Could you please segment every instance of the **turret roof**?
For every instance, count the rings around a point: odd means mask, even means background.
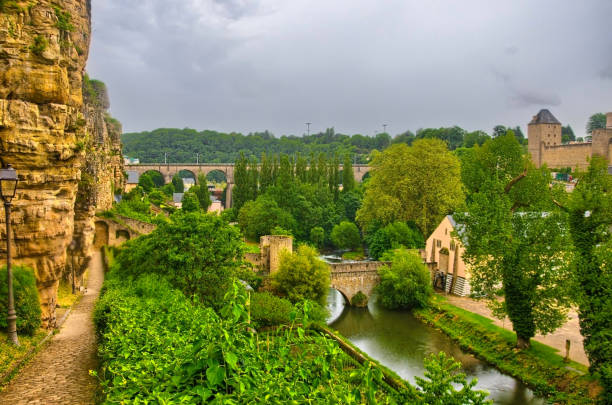
[[[539,111],[539,112],[536,116],[535,115],[530,123],[531,124],[561,124],[552,114],[548,109],[543,109]]]

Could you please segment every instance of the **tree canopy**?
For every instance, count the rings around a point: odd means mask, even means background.
[[[570,277],[570,259],[568,234],[564,215],[553,205],[553,196],[549,186],[550,174],[546,168],[535,169],[528,160],[512,131],[508,131],[506,135],[498,137],[473,150],[466,158],[463,167],[464,183],[469,193],[466,209],[454,215],[462,227],[457,235],[465,245],[464,259],[470,267],[472,289],[486,297],[490,306],[499,317],[508,316],[517,335],[517,347],[528,347],[530,338],[537,332],[550,333],[564,323],[570,299],[570,289],[567,282]]]
[[[357,220],[365,230],[372,223],[387,224],[396,221],[414,221],[425,235],[429,235],[435,228],[443,217],[461,204],[464,197],[460,177],[460,166],[458,158],[448,151],[445,143],[438,139],[421,139],[414,142],[410,147],[403,144],[395,144],[384,151],[375,155],[371,163],[372,175],[366,186],[366,190],[362,206],[357,213]]]
[[[586,126],[586,130],[587,134],[592,135],[592,132],[596,129],[601,129],[606,128],[606,115],[603,113],[596,113],[590,116]]]

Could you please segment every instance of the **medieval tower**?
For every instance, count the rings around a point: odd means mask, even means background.
[[[536,167],[546,164],[550,169],[559,169],[568,167],[573,169],[578,168],[584,170],[588,166],[590,157],[594,155],[603,156],[612,167],[612,113],[607,114],[606,128],[594,130],[592,134],[592,142],[562,144],[561,124],[548,109],[542,109],[531,121],[528,126],[528,150]]]

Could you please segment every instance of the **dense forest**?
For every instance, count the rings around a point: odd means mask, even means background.
[[[420,129],[415,133],[407,131],[393,137],[386,133],[380,133],[375,136],[368,136],[357,134],[351,136],[335,132],[334,128],[329,128],[324,132],[302,136],[286,136],[276,137],[268,131],[251,133],[247,135],[239,133],[223,133],[210,130],[198,131],[189,128],[181,129],[164,128],[136,133],[126,133],[122,137],[124,155],[139,159],[143,163],[163,162],[165,153],[169,163],[185,163],[194,162],[226,163],[235,162],[242,152],[247,159],[260,159],[262,153],[294,155],[298,153],[305,155],[324,153],[329,156],[336,155],[343,156],[349,154],[355,157],[355,163],[367,163],[367,157],[372,150],[385,150],[390,144],[404,143],[410,146],[415,139],[437,138],[446,142],[450,150],[482,144],[488,139],[506,131],[506,127],[498,125],[489,134],[483,131],[469,132],[457,126],[444,128],[430,128]],[[512,129],[520,142],[527,142],[519,126]]]

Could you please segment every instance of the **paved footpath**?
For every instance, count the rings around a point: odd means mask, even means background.
[[[585,365],[589,364],[588,359],[584,351],[583,344],[583,339],[580,330],[577,311],[571,310],[568,315],[568,321],[554,332],[547,335],[535,335],[534,340],[552,347],[558,350],[561,356],[565,356],[565,351],[566,339],[570,339],[570,359],[577,362]],[[466,297],[461,297],[450,295],[445,296],[451,304],[469,311],[483,316],[493,320],[496,325],[512,331],[512,325],[508,318],[502,321],[494,317],[484,301],[476,300]]]
[[[96,340],[92,316],[95,302],[98,296],[103,280],[103,274],[101,254],[98,252],[93,255],[90,266],[87,292],[74,307],[58,333],[54,336],[49,344],[30,361],[0,394],[0,405],[18,405],[93,404],[97,383],[94,377],[89,376],[89,370],[97,368]]]

